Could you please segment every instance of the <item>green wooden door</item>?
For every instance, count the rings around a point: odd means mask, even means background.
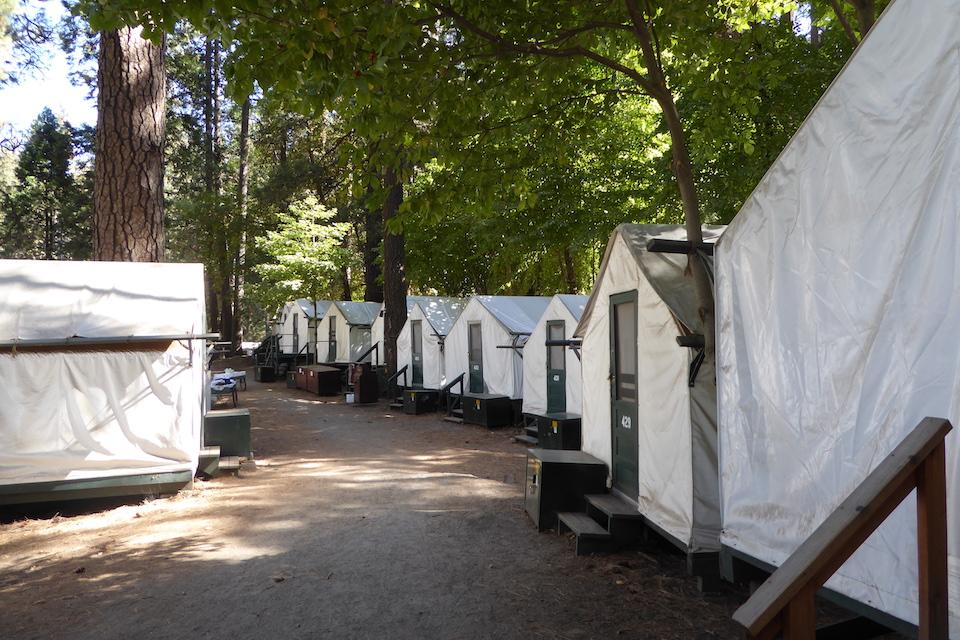
[[[299,354],[299,318],[298,314],[293,314],[293,320],[292,343],[292,354]]]
[[[423,362],[422,339],[422,320],[413,320],[411,323],[411,353],[412,375],[412,386],[422,386],[423,382]]]
[[[566,393],[565,348],[561,346],[547,346],[546,369],[547,379],[546,383],[547,413],[566,412]],[[565,339],[565,324],[563,320],[547,321],[546,334],[548,341],[561,341]]]
[[[468,323],[468,364],[469,372],[468,376],[469,380],[468,389],[469,393],[484,393],[484,387],[482,353],[482,337],[481,324],[478,322]]]
[[[328,347],[327,362],[335,362],[336,358],[337,346],[336,316],[332,315],[329,319],[328,324]]]
[[[638,496],[638,446],[637,425],[638,407],[637,370],[637,295],[634,291],[615,295],[610,297],[611,372],[612,464],[613,486],[628,497],[635,500]]]

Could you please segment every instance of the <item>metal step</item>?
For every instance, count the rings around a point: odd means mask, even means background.
[[[516,435],[512,438],[515,442],[525,444],[534,447],[539,444],[538,439],[524,434],[519,434],[521,435]]]
[[[241,458],[237,456],[229,456],[227,457],[221,457],[219,463],[219,471],[234,472],[239,471],[241,463]]]
[[[464,422],[463,418],[453,415],[449,415],[451,416],[446,416],[442,419],[445,421],[458,424],[463,424]]]
[[[456,417],[463,418],[464,413],[462,408],[456,408],[451,410],[451,415]]]
[[[396,402],[388,404],[390,409],[399,410],[404,408],[404,406],[402,402]]]
[[[538,439],[539,434],[537,426],[526,426],[525,431],[526,435],[531,437],[535,439]]]
[[[579,556],[606,552],[611,550],[610,548],[613,541],[613,536],[592,518],[583,512],[561,512],[557,514],[558,520],[558,533],[562,534],[567,531],[573,532],[576,537],[576,555]]]

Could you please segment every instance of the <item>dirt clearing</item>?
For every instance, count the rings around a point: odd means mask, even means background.
[[[280,384],[259,385],[251,380],[249,390],[241,393],[241,405],[252,409],[257,469],[203,483],[173,498],[85,513],[15,520],[0,527],[0,626],[4,638],[604,638],[609,637],[699,639],[740,637],[729,617],[743,594],[700,595],[677,555],[647,550],[585,559],[574,557],[571,540],[548,533],[538,535],[522,508],[525,450],[510,441],[510,433],[442,422],[439,416],[404,416],[381,406],[360,408],[323,400]]]

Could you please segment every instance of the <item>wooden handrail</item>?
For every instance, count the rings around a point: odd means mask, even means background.
[[[746,629],[748,638],[769,639],[781,633],[786,640],[813,640],[816,634],[814,597],[817,591],[843,564],[910,493],[916,487],[917,492],[919,586],[919,640],[948,640],[948,602],[945,436],[953,428],[946,419],[927,417],[903,440],[787,559],[734,614],[733,618]]]

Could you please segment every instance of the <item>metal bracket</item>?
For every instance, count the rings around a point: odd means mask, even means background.
[[[688,377],[688,387],[693,388],[695,385],[697,376],[705,358],[705,340],[703,335],[699,334],[679,336],[676,339],[679,346],[696,350],[696,354],[690,365]]]

